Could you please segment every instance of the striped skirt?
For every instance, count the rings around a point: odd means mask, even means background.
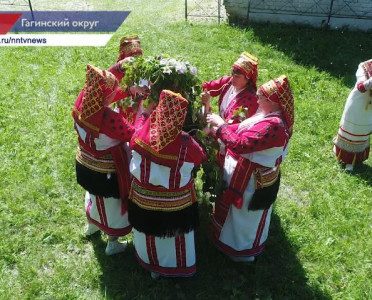
[[[133,231],[134,237],[135,253],[138,261],[146,270],[158,273],[163,276],[168,277],[188,277],[194,275],[196,271],[196,263],[194,239],[194,231],[179,234],[173,237],[158,237],[140,232],[134,229]]]

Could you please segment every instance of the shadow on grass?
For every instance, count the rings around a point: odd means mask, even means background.
[[[370,186],[372,186],[372,167],[365,163],[357,165],[354,167],[354,171],[349,174],[352,176],[356,176],[360,178],[364,181]]]
[[[353,32],[346,30],[330,30],[320,29],[296,25],[255,24],[250,24],[249,27],[253,30],[255,35],[260,42],[281,51],[293,59],[296,63],[307,67],[314,66],[319,70],[328,72],[333,76],[343,79],[348,86],[353,86],[355,82],[355,74],[357,67],[360,62],[371,58],[372,39],[367,38],[372,33],[360,32]]]
[[[129,246],[125,253],[107,257],[104,252],[106,244],[102,240],[100,236],[92,238],[95,254],[102,268],[102,273],[100,280],[103,295],[108,299],[236,299],[332,299],[329,295],[325,294],[316,287],[309,284],[305,273],[300,262],[296,257],[297,249],[289,243],[281,226],[280,220],[277,215],[273,214],[268,244],[266,249],[254,264],[244,264],[234,263],[221,253],[212,245],[208,229],[209,228],[208,217],[210,210],[209,204],[202,204],[200,208],[201,216],[201,226],[196,234],[197,274],[191,278],[181,278],[152,280],[149,273],[136,263],[133,246]]]

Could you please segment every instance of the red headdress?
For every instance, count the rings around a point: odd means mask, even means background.
[[[150,127],[149,140],[151,148],[156,151],[160,151],[176,139],[181,132],[185,120],[187,109],[188,101],[179,94],[174,93],[168,90],[165,90],[161,92],[159,103],[155,110],[150,114]]]
[[[362,63],[362,68],[366,77],[366,79],[368,79],[372,77],[372,60],[369,60]]]
[[[182,128],[186,117],[188,101],[179,94],[173,92],[168,90],[163,90],[160,95],[160,99],[158,105],[141,128],[136,133],[135,143],[149,152],[156,153],[155,156],[163,157],[178,154],[178,143],[173,143],[181,138]]]
[[[291,135],[293,131],[294,117],[294,100],[292,92],[289,83],[288,79],[285,75],[281,75],[280,77],[273,79],[268,82],[264,84],[259,88],[259,92],[266,97],[271,101],[279,104],[284,117]]]
[[[84,126],[97,132],[99,131],[101,125],[104,109],[104,102],[107,97],[110,97],[113,92],[115,92],[118,86],[118,81],[112,73],[98,68],[91,65],[87,65],[87,68],[85,85],[82,92],[75,103],[74,109],[74,113],[76,116],[78,122],[82,123]]]
[[[121,38],[120,43],[119,50],[119,54],[117,62],[127,57],[138,55],[142,55],[143,52],[141,47],[140,42],[138,35],[128,35]]]
[[[258,58],[255,57],[247,52],[243,52],[238,59],[233,65],[233,68],[235,68],[239,70],[244,74],[246,78],[251,79],[254,83],[256,85],[258,69]]]

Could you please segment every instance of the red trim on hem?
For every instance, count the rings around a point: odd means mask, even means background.
[[[367,147],[364,151],[355,153],[347,151],[338,147],[337,145],[334,145],[334,152],[338,160],[339,160],[346,164],[356,164],[361,163],[369,158],[370,147]]]
[[[227,245],[222,242],[215,237],[213,237],[213,241],[215,245],[219,250],[228,255],[240,257],[251,256],[256,256],[258,255],[264,250],[266,242],[265,242],[259,246],[254,248],[243,250],[238,251]]]
[[[135,251],[135,255],[140,265],[149,271],[158,273],[162,276],[167,277],[189,277],[193,276],[196,272],[196,264],[192,265],[194,266],[179,268],[180,267],[174,268],[172,268],[162,267],[158,265],[153,265],[145,263],[139,256],[137,252],[138,251]]]
[[[368,138],[364,140],[355,141],[353,140],[348,139],[343,136],[339,134],[338,135],[341,140],[344,140],[351,143],[352,144],[357,144],[359,145],[367,142],[368,140]]]
[[[350,135],[355,136],[359,136],[357,137],[361,136],[360,137],[364,136],[368,137],[370,134],[359,135],[351,133],[347,131],[340,126],[339,125],[339,129],[344,132]],[[342,138],[344,138],[343,136]]]
[[[128,234],[132,231],[132,226],[130,225],[124,228],[117,229],[111,228],[109,228],[103,225],[97,221],[93,219],[86,213],[87,220],[92,223],[94,224],[98,227],[108,235],[113,236],[118,236],[118,237],[127,235]]]

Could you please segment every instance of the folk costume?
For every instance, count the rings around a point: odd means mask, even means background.
[[[213,97],[219,96],[218,104],[220,116],[229,123],[237,123],[238,121],[236,117],[234,117],[234,112],[241,107],[248,108],[248,112],[247,117],[250,117],[256,113],[258,107],[256,94],[257,90],[256,81],[257,83],[258,69],[258,59],[246,52],[243,52],[237,61],[233,64],[233,68],[238,69],[249,81],[248,85],[244,88],[242,90],[236,91],[231,82],[232,76],[225,76],[219,79],[203,83],[203,90],[208,92]]]
[[[370,135],[372,131],[372,59],[359,64],[356,74],[356,83],[353,89],[348,96],[341,120],[337,135],[334,140],[334,152],[338,159],[347,165],[347,169],[351,171],[355,164],[361,163],[369,157],[370,145]]]
[[[72,115],[74,119],[74,127],[78,134],[78,147],[76,157],[76,171],[77,181],[86,191],[85,203],[86,215],[89,223],[96,225],[88,227],[87,235],[94,233],[98,228],[104,231],[107,235],[116,237],[128,234],[132,228],[128,222],[127,205],[130,184],[129,161],[129,154],[128,144],[134,132],[134,128],[118,113],[114,112],[105,101],[115,93],[118,86],[118,82],[114,75],[107,71],[88,65],[87,69],[85,86],[79,95],[74,105]]]
[[[139,56],[141,56],[143,53],[138,35],[128,35],[121,38],[119,48],[119,55],[117,61],[118,62],[128,57]]]
[[[190,135],[182,131],[186,115],[188,102],[179,94],[165,90],[161,93],[159,103],[153,112],[147,117],[142,116],[136,123],[136,131],[131,140],[132,158],[130,165],[130,170],[133,176],[133,180],[129,198],[129,219],[133,227],[136,258],[145,269],[163,276],[191,276],[196,272],[194,238],[194,229],[199,225],[198,214],[198,205],[194,188],[193,169],[201,164],[206,158],[205,152]]]
[[[138,35],[128,35],[121,38],[119,48],[119,53],[116,64],[109,68],[108,71],[115,75],[115,76],[119,82],[124,78],[125,74],[125,70],[123,66],[123,61],[132,57],[137,56],[141,56],[143,52],[141,46],[140,41]],[[124,111],[121,106],[118,106],[118,110],[129,123],[133,125],[137,116],[137,112],[131,107],[127,107]],[[115,97],[114,102],[121,100],[129,96],[133,97],[128,89],[123,93],[119,87],[118,92]]]
[[[275,201],[279,189],[280,179],[280,166],[286,156],[294,122],[294,113],[293,98],[288,80],[284,75],[261,86],[258,92],[265,96],[269,100],[280,105],[281,110],[265,114],[260,112],[238,124],[229,125],[225,124],[218,127],[216,135],[223,143],[227,151],[224,163],[224,180],[228,183],[228,187],[223,194],[221,198],[216,204],[212,222],[212,228],[215,245],[223,252],[236,261],[251,261],[263,251],[268,234],[273,202]]]

